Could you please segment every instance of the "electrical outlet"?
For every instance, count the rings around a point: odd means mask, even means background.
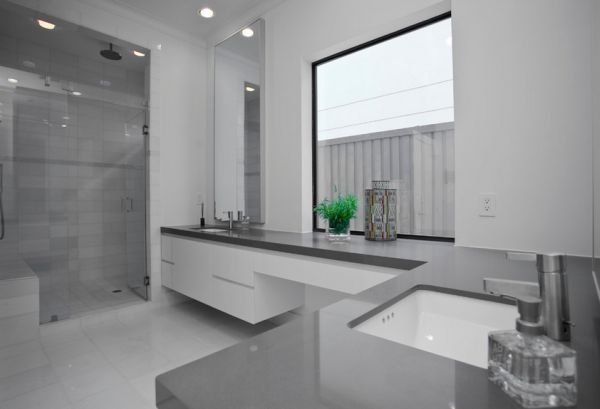
[[[496,195],[492,193],[487,194],[480,194],[479,199],[480,206],[479,217],[496,217]]]

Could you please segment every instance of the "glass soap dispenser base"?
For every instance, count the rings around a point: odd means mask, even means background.
[[[576,351],[544,335],[543,325],[539,322],[541,301],[533,297],[516,298],[520,316],[517,320],[517,330],[489,332],[488,369],[488,378],[521,405],[525,408],[546,408],[575,406],[577,401],[576,374]]]

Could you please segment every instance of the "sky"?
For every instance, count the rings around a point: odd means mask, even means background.
[[[454,117],[452,51],[451,20],[447,19],[326,63],[317,67],[318,140],[323,140],[453,121]]]

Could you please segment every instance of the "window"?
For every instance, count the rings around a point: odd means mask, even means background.
[[[360,199],[357,219],[352,222],[351,231],[364,232],[364,190],[371,187],[372,180],[390,180],[393,188],[397,189],[397,227],[399,236],[430,236],[440,238],[454,238],[454,111],[451,21],[449,13],[316,62],[313,67],[313,203],[342,194],[354,193]],[[314,230],[326,229],[326,224],[315,216]]]

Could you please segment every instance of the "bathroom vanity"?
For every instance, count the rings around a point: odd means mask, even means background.
[[[356,294],[392,278],[404,271],[414,268],[424,263],[414,251],[410,255],[411,242],[406,243],[407,258],[390,257],[396,246],[392,244],[385,246],[360,239],[343,245],[331,243],[322,235],[307,235],[259,230],[247,230],[220,231],[211,228],[199,229],[194,226],[163,227],[161,241],[161,262],[162,285],[253,324],[304,305],[304,284],[350,294]],[[440,250],[450,248],[446,243],[438,246]]]
[[[158,376],[156,382],[158,408],[165,408],[308,408],[474,408],[516,408],[520,407],[488,380],[485,369],[366,333],[353,328],[378,314],[392,301],[418,288],[441,289],[446,293],[491,300],[483,291],[483,277],[536,281],[537,273],[533,264],[506,260],[504,252],[455,247],[447,244],[400,240],[380,246],[378,251],[369,249],[352,255],[350,250],[370,245],[360,237],[354,237],[347,248],[329,248],[320,233],[297,234],[284,233],[276,241],[277,233],[262,232],[256,240],[231,233],[205,238],[209,233],[198,233],[206,242],[233,245],[243,251],[278,252],[280,256],[298,256],[281,250],[287,246],[319,258],[331,250],[339,258],[345,251],[353,262],[338,263],[324,257],[319,261],[382,272],[397,271],[393,276],[343,300],[246,341]],[[595,409],[600,401],[600,358],[598,341],[599,301],[592,277],[590,259],[569,257],[567,266],[572,318],[576,325],[572,330],[572,340],[569,344],[578,354],[578,408]],[[389,263],[396,253],[397,263],[419,262],[414,268],[396,269],[363,263],[368,252],[370,262]],[[163,228],[163,233],[176,234],[173,230]],[[181,230],[183,236],[194,235]]]

